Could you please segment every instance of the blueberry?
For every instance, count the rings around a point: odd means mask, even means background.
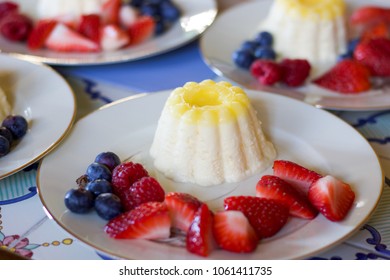
[[[87,175],[89,181],[93,181],[99,179],[104,179],[110,181],[111,181],[112,173],[111,171],[106,165],[94,162],[95,163],[90,164],[87,169],[86,171],[86,175]]]
[[[147,4],[142,5],[139,10],[142,15],[146,15],[150,16],[154,18],[157,18],[161,16],[160,9],[159,5],[149,3],[145,3]]]
[[[269,46],[269,47],[273,45],[273,37],[271,33],[264,31],[262,31],[256,36],[255,41],[259,43],[260,45],[265,46]]]
[[[95,159],[94,162],[106,165],[111,171],[118,165],[121,163],[120,159],[115,153],[111,152],[103,152],[99,154],[98,154]]]
[[[10,130],[14,139],[17,140],[22,138],[26,133],[28,128],[28,124],[26,120],[23,116],[17,115],[12,115],[8,116],[3,120],[2,125]]]
[[[94,197],[92,193],[92,192],[86,190],[81,188],[77,188],[79,189],[72,189],[67,192],[64,199],[65,205],[71,212],[78,213],[86,213],[91,209],[93,208],[94,204]]]
[[[354,39],[353,39],[348,42],[347,49],[347,53],[353,54],[354,51],[356,47],[359,43],[360,42],[360,38],[356,38]]]
[[[237,66],[245,69],[249,69],[251,64],[252,64],[255,59],[254,55],[251,52],[243,50],[238,50],[234,52],[232,56],[233,61]]]
[[[179,9],[176,5],[169,1],[164,1],[160,3],[160,9],[161,15],[164,20],[172,23],[176,21],[180,18],[181,13]]]
[[[270,47],[266,47],[260,46],[262,47],[259,47],[255,50],[254,55],[256,59],[267,59],[274,60],[276,59],[276,55],[275,51],[271,48]]]
[[[10,144],[7,138],[3,136],[0,135],[0,157],[4,156],[10,152]]]
[[[96,197],[102,193],[111,193],[113,188],[111,182],[108,181],[104,179],[98,179],[88,183],[85,188],[87,190],[93,193],[95,196]]]
[[[1,127],[0,128],[0,135],[4,137],[9,141],[10,145],[12,145],[13,139],[13,137],[11,131],[7,128],[3,126]]]
[[[138,7],[142,6],[142,5],[144,2],[144,0],[132,0],[131,2],[130,0],[130,5],[135,6],[133,7]]]
[[[123,207],[119,198],[119,197],[114,194],[110,193],[103,193],[96,197],[95,204],[95,209],[98,215],[102,218],[106,220],[109,220],[117,216],[123,212]]]
[[[339,55],[337,61],[339,62],[346,59],[350,59],[353,58],[353,54],[349,52]]]
[[[160,18],[155,20],[155,29],[154,33],[155,35],[159,35],[163,33],[169,28],[170,24],[162,19]]]
[[[242,43],[240,47],[240,50],[245,51],[246,51],[254,53],[255,51],[259,46],[259,44],[257,42],[253,41],[246,41]]]

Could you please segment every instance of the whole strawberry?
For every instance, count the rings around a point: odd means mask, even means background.
[[[295,87],[303,85],[310,73],[311,67],[310,63],[307,60],[303,59],[283,59],[280,63],[281,71],[282,75],[281,80],[282,78],[282,82],[291,87]]]
[[[375,38],[370,40],[361,42],[356,48],[354,52],[354,58],[362,64],[366,66],[370,71],[373,76],[388,77],[390,76],[390,39],[384,38]]]
[[[341,93],[354,94],[369,90],[371,87],[370,76],[371,78],[370,72],[366,66],[357,61],[350,59],[346,59],[341,61],[337,64],[329,71],[322,76],[312,82],[316,84],[321,87]]]

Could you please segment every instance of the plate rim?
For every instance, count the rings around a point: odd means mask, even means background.
[[[67,126],[59,137],[56,139],[39,154],[10,171],[6,172],[7,173],[0,174],[0,180],[10,176],[37,162],[52,151],[65,139],[72,129],[76,119],[77,113],[76,107],[77,107],[76,101],[76,97],[74,91],[64,77],[63,77],[51,67],[45,64],[37,62],[33,62],[19,59],[15,57],[0,52],[0,61],[4,59],[8,59],[17,61],[20,63],[29,65],[33,67],[38,67],[46,70],[43,70],[51,73],[61,80],[66,87],[70,95],[71,95],[73,111]]]
[[[320,100],[316,100],[316,98],[310,98],[310,91],[306,94],[297,90],[296,88],[288,88],[265,86],[261,85],[251,78],[246,71],[234,66],[218,60],[206,56],[206,41],[207,37],[220,22],[222,18],[228,17],[239,11],[247,9],[254,12],[258,10],[257,8],[249,9],[249,7],[259,7],[262,5],[271,5],[273,0],[259,0],[246,2],[239,5],[234,6],[226,10],[221,12],[212,25],[203,35],[200,39],[200,51],[202,59],[211,70],[220,77],[227,79],[234,83],[236,83],[245,88],[250,90],[270,92],[302,101],[318,108],[330,110],[357,111],[379,111],[388,110],[390,107],[390,89],[386,92],[372,95],[373,97],[387,95],[389,100],[387,105],[382,103],[378,100],[379,105],[369,106],[362,106],[352,107],[345,104],[337,104],[338,101],[345,100],[344,103],[348,102],[348,99],[352,100],[357,98],[370,99],[370,96],[355,96],[352,94],[346,95],[348,94],[332,93],[336,96],[327,95],[321,96]],[[249,85],[241,83],[230,74],[227,74],[219,68],[226,67],[237,72],[240,75],[248,76],[244,79],[250,79],[253,83]],[[357,0],[354,4],[360,5],[368,0]],[[390,7],[389,4],[383,3],[386,5]],[[345,0],[349,2],[353,0]],[[373,5],[376,4],[369,2]]]
[[[54,66],[89,66],[110,64],[135,61],[144,59],[166,53],[190,43],[198,38],[201,34],[205,32],[210,25],[214,22],[218,13],[218,6],[215,0],[204,0],[210,6],[208,10],[214,14],[210,21],[205,25],[201,31],[196,31],[190,36],[185,36],[185,33],[181,34],[182,38],[178,43],[176,39],[174,43],[167,42],[169,43],[162,48],[151,51],[138,51],[139,55],[134,55],[132,51],[126,53],[126,49],[122,49],[112,52],[116,55],[106,57],[103,52],[91,54],[88,58],[76,57],[81,54],[77,52],[75,57],[70,53],[59,53],[60,57],[52,57],[30,52],[26,49],[27,52],[3,51],[0,44],[0,52],[13,56],[19,59],[48,64]],[[176,28],[176,31],[184,32],[183,28],[172,26],[172,28]],[[195,3],[197,0],[189,0]],[[181,18],[185,17],[185,13],[184,15]],[[23,1],[27,0],[20,0]]]
[[[368,152],[374,156],[378,165],[379,170],[376,170],[381,174],[380,183],[381,181],[378,191],[378,195],[373,202],[373,208],[368,212],[364,212],[364,218],[356,225],[354,225],[354,229],[350,231],[342,237],[332,241],[326,246],[298,256],[292,259],[301,259],[334,247],[350,237],[369,219],[377,207],[383,190],[384,175],[380,160],[366,138],[356,132],[356,136],[361,138],[370,150]],[[81,241],[81,242],[86,244],[98,251],[108,255],[108,256],[127,259],[131,259],[129,256],[113,253],[111,249],[104,249],[102,245],[96,244],[87,240],[77,233],[67,228],[64,222],[60,221],[59,218],[54,216],[50,208],[47,204],[43,195],[41,183],[41,175],[42,167],[45,161],[45,158],[39,165],[36,178],[39,197],[48,215],[62,228],[70,234]],[[154,94],[147,95],[143,94],[138,95],[138,96],[120,99],[113,104],[106,105],[103,109],[112,107],[118,104],[132,102],[132,99],[136,99],[153,98]],[[321,114],[324,113],[337,121],[340,121],[346,125],[350,125],[347,122],[333,114],[324,110],[316,109],[322,111]],[[298,102],[303,104],[301,105],[311,106],[286,97],[274,95],[275,98],[283,98],[288,99],[288,102]],[[83,118],[90,118],[97,111],[94,111]],[[167,93],[167,90],[155,93]],[[248,90],[248,92],[254,92],[256,91]],[[265,94],[272,96],[269,92]]]

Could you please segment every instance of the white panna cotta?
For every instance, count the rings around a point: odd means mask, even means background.
[[[307,59],[311,64],[313,77],[323,74],[336,64],[338,56],[346,51],[347,43],[347,35],[345,17],[345,4],[343,0],[275,0],[272,5],[268,15],[264,21],[259,25],[259,31],[268,31],[274,36],[274,48],[280,58],[303,59]]]
[[[193,183],[203,186],[209,186],[224,183],[238,182],[269,167],[276,156],[276,152],[272,143],[265,138],[261,127],[261,123],[245,92],[240,88],[232,85],[227,82],[215,82],[208,79],[200,83],[188,82],[184,86],[174,89],[165,104],[159,120],[158,125],[150,151],[156,169],[175,182]]]

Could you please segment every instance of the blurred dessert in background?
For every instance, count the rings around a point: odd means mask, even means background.
[[[336,64],[338,56],[346,51],[347,43],[347,35],[345,13],[345,4],[343,0],[276,0],[272,5],[267,17],[259,26],[259,31],[267,31],[271,33],[274,39],[274,49],[279,56],[283,57],[308,60],[312,67],[312,76],[318,76],[324,73]]]

